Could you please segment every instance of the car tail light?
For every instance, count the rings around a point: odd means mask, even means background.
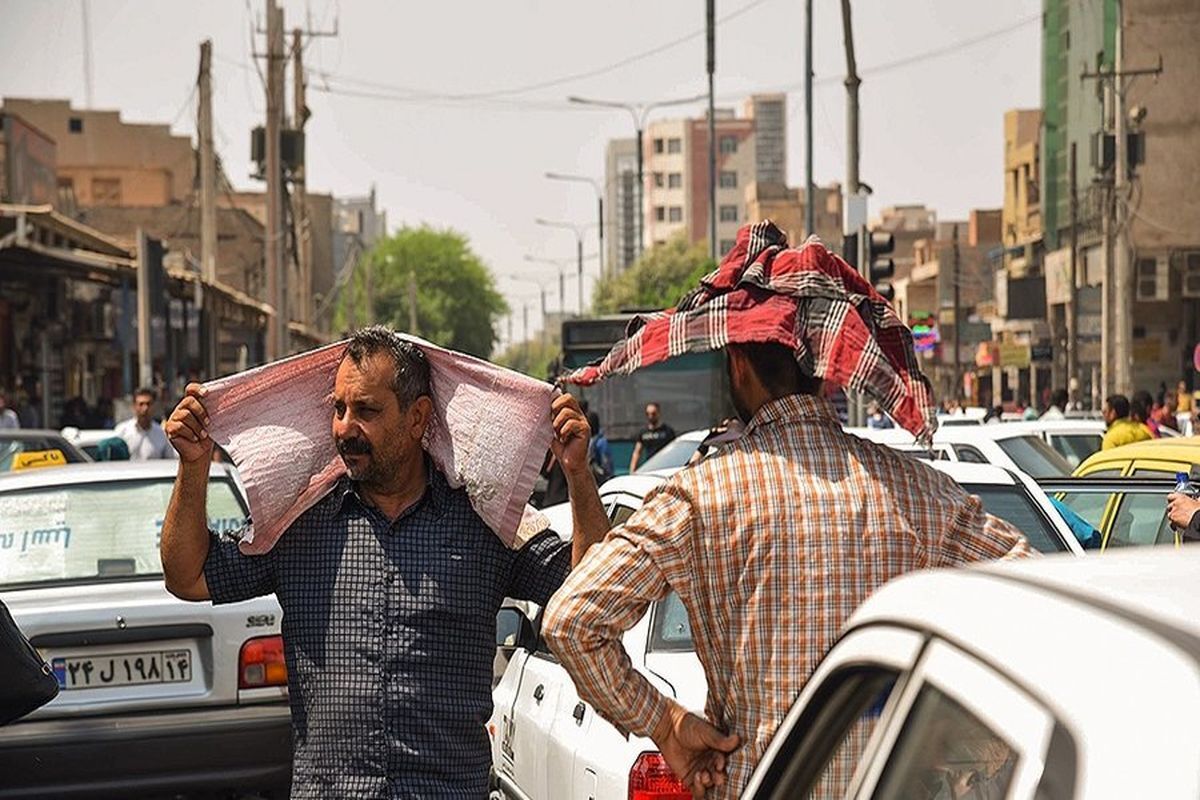
[[[284,653],[284,646],[282,636],[277,635],[250,639],[243,643],[239,657],[239,689],[246,689],[273,686],[285,686],[287,682],[287,670]]]
[[[639,756],[630,771],[628,800],[691,800],[692,795],[675,776],[659,752],[646,752]]]

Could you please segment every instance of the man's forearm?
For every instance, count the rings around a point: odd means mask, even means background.
[[[181,461],[170,502],[163,523],[160,551],[166,588],[181,599],[196,600],[208,599],[209,595],[204,576],[204,566],[209,550],[209,532],[207,527],[206,504],[209,464],[204,462],[190,463]]]
[[[572,566],[578,565],[589,548],[602,540],[609,529],[609,522],[602,503],[594,477],[589,469],[566,473],[569,497],[572,510],[573,525],[572,548]]]

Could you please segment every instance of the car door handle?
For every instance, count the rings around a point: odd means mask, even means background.
[[[534,689],[533,696],[536,702],[540,704],[544,698],[545,694],[544,685],[540,684]]]
[[[573,717],[578,725],[582,725],[586,710],[586,705],[582,702],[578,702],[573,711]]]

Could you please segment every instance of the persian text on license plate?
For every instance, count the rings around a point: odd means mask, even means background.
[[[189,682],[192,678],[191,655],[189,650],[172,650],[121,654],[54,658],[51,663],[60,687],[67,690],[115,686]]]

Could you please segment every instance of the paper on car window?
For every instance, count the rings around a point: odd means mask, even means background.
[[[61,579],[67,577],[67,552],[70,545],[71,530],[67,523],[68,493],[63,492],[18,494],[0,498],[0,582],[9,583]]]

